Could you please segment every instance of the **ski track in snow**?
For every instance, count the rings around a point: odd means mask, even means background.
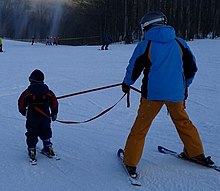
[[[219,172],[162,154],[157,151],[157,146],[162,145],[176,151],[182,152],[182,144],[164,106],[154,121],[147,136],[144,151],[138,169],[141,175],[140,179],[142,187],[132,187],[116,155],[118,148],[123,148],[128,134],[135,118],[139,103],[140,96],[137,92],[131,91],[131,107],[126,109],[126,99],[122,100],[113,110],[101,117],[89,123],[74,125],[67,125],[52,122],[53,134],[52,142],[55,150],[62,159],[58,161],[54,160],[37,153],[38,165],[32,166],[28,160],[25,139],[25,118],[18,113],[17,100],[20,94],[29,84],[28,77],[35,68],[41,69],[45,74],[45,81],[58,96],[86,90],[121,82],[130,56],[136,45],[110,45],[110,51],[99,51],[97,46],[46,46],[37,42],[33,47],[28,43],[11,41],[3,39],[3,49],[7,51],[0,55],[0,95],[1,99],[0,116],[0,131],[2,143],[0,145],[1,154],[0,159],[0,191],[30,191],[49,190],[58,191],[62,190],[69,191],[129,191],[133,190],[144,191],[148,190],[159,191],[196,191],[219,190],[220,184],[220,176]],[[216,164],[220,165],[220,154],[219,150],[220,130],[219,106],[220,88],[219,78],[220,68],[220,58],[219,54],[220,46],[220,40],[196,40],[188,43],[196,57],[199,70],[189,90],[189,98],[187,102],[187,110],[192,121],[197,127],[203,141],[204,148],[207,155],[211,155]],[[123,94],[120,87],[108,89],[58,100],[60,105],[58,119],[79,121],[87,119],[99,113],[104,109],[114,104]],[[141,78],[133,85],[140,90]],[[37,146],[42,147],[40,139]]]

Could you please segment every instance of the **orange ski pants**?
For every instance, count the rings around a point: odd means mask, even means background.
[[[202,143],[198,132],[196,128],[192,123],[189,118],[184,108],[183,102],[158,101],[151,101],[144,99],[146,98],[141,98],[140,106],[139,107],[137,116],[129,135],[126,142],[125,148],[124,161],[126,165],[136,167],[141,157],[143,151],[145,139],[147,133],[149,129],[152,122],[161,109],[164,104],[165,104],[170,114],[171,118],[184,145],[184,150],[189,157],[195,157],[201,154],[204,154]]]

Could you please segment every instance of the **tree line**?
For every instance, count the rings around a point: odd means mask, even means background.
[[[114,41],[118,41],[120,36],[122,37],[134,35],[135,39],[140,39],[141,31],[139,24],[141,18],[146,12],[155,11],[161,11],[167,16],[169,25],[174,26],[178,35],[186,39],[201,38],[205,38],[208,34],[211,37],[220,36],[220,0],[131,0],[46,0],[40,0],[36,1],[32,0],[0,0],[0,35],[10,38],[19,39],[27,39],[33,37],[40,39],[44,39],[48,36],[59,36],[62,44],[99,44],[101,41],[101,37],[105,32],[110,32]]]

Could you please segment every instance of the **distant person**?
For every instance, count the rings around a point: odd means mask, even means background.
[[[55,36],[53,39],[53,45],[57,45],[57,38]]]
[[[32,45],[34,45],[35,41],[35,37],[32,37]]]
[[[119,43],[122,44],[123,40],[123,35],[120,35],[119,38]]]
[[[50,44],[50,40],[48,36],[46,38],[46,45],[49,45]]]
[[[52,41],[53,43],[53,38],[51,36],[49,39],[49,44],[52,45],[53,44]]]
[[[132,43],[134,43],[137,38],[137,34],[136,31],[133,31],[131,37],[132,35]]]
[[[102,41],[101,51],[102,50],[108,50],[108,47],[111,42],[112,42],[112,38],[110,34],[111,33],[105,33],[102,38],[103,43]]]
[[[154,119],[165,104],[176,129],[184,146],[183,151],[180,155],[183,158],[188,159],[201,164],[208,165],[213,165],[214,163],[210,157],[205,157],[202,142],[196,127],[193,125],[186,112],[184,103],[187,98],[188,94],[187,88],[190,86],[197,70],[195,59],[190,49],[184,40],[176,36],[174,28],[167,25],[167,18],[162,12],[152,12],[144,15],[141,21],[141,25],[144,37],[142,41],[138,43],[129,62],[123,82],[122,86],[122,90],[124,93],[128,93],[130,89],[130,85],[134,84],[141,74],[143,72],[142,88],[141,89],[142,95],[137,116],[126,142],[124,150],[124,162],[131,177],[137,177],[136,168],[141,158],[144,146],[145,138]]]
[[[124,38],[125,45],[126,44],[131,44],[132,43],[131,36],[130,37],[129,33],[127,33]]]
[[[60,45],[60,39],[61,38],[57,37],[57,44]]]
[[[2,45],[3,47],[2,37],[0,37],[0,52],[3,52]]]
[[[49,156],[55,156],[53,149],[51,139],[52,135],[51,124],[51,120],[54,121],[56,120],[58,111],[58,103],[55,95],[48,87],[44,82],[44,75],[41,70],[36,69],[31,73],[29,78],[30,84],[26,90],[20,95],[18,102],[18,108],[20,113],[24,116],[26,116],[26,127],[27,131],[25,135],[26,135],[26,140],[28,151],[29,156],[32,161],[36,161],[36,147],[38,140],[38,136],[43,142],[43,147],[42,152]],[[39,108],[43,113],[38,110]],[[43,115],[46,114],[47,116]]]

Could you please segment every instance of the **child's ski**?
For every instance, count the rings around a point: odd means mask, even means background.
[[[35,158],[36,159],[29,158],[29,163],[30,161],[31,165],[37,165],[37,159]]]
[[[51,155],[45,152],[43,152],[43,150],[37,147],[37,152],[47,157],[52,159],[53,157],[55,160],[59,160],[62,158],[60,157],[55,153],[53,154],[55,155]]]

